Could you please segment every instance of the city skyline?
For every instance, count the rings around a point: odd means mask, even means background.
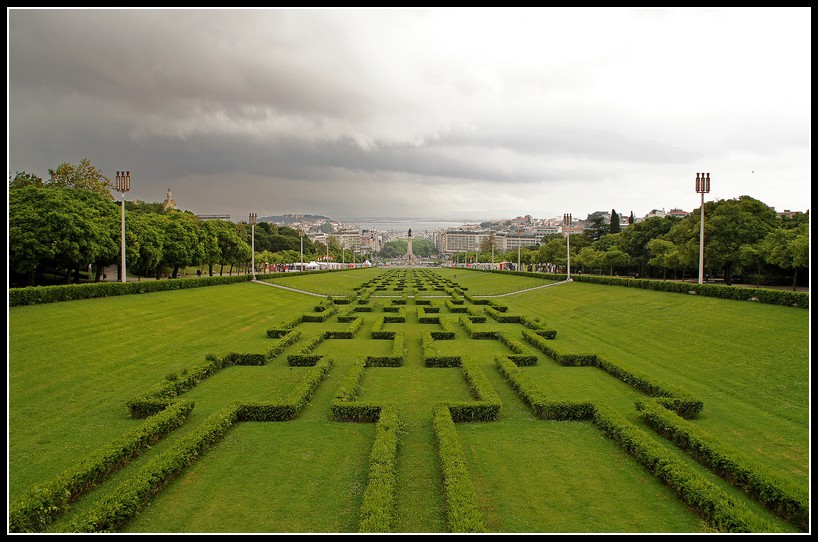
[[[338,217],[436,218],[449,220],[498,219],[526,215],[578,217],[605,209],[642,217],[654,209],[697,209],[700,201],[694,185],[697,172],[710,172],[713,184],[706,201],[751,196],[778,210],[808,211],[811,191],[810,8],[265,9],[8,9],[8,175],[22,170],[47,179],[48,169],[87,158],[110,178],[120,169],[133,173],[128,200],[161,201],[169,187],[180,206],[198,214],[271,215],[297,212]]]

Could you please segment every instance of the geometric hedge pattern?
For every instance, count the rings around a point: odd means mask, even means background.
[[[155,456],[106,498],[71,521],[73,532],[104,532],[121,530],[172,480],[215,446],[237,423],[295,420],[335,365],[338,341],[365,336],[372,350],[356,352],[327,408],[338,423],[375,423],[366,487],[358,515],[360,532],[395,532],[397,449],[403,436],[401,394],[373,399],[366,391],[383,371],[402,371],[408,364],[421,364],[429,371],[458,372],[468,391],[456,397],[432,398],[428,406],[439,459],[447,529],[451,532],[485,532],[486,526],[457,431],[459,423],[494,423],[504,405],[477,359],[491,340],[492,366],[539,420],[588,422],[666,485],[713,530],[727,532],[770,532],[774,529],[739,500],[669,453],[645,432],[647,428],[802,531],[809,531],[808,495],[768,474],[755,471],[738,451],[724,448],[712,436],[701,433],[692,421],[704,409],[702,402],[670,384],[629,370],[594,353],[564,353],[555,347],[557,332],[538,320],[514,314],[495,298],[473,296],[454,279],[446,279],[431,270],[395,268],[359,285],[351,295],[322,298],[312,311],[275,323],[264,332],[272,344],[267,352],[214,354],[167,378],[143,394],[125,401],[133,417],[144,419],[143,424],[46,485],[38,487],[9,508],[11,532],[41,532],[93,488],[106,483],[120,468],[184,425],[195,407],[185,394],[215,374],[240,365],[258,366],[274,363],[300,368],[300,378],[274,402],[233,402],[211,414],[170,448]],[[636,426],[622,414],[593,400],[580,402],[551,400],[540,382],[530,377],[526,369],[539,363],[590,367],[633,388],[639,397],[634,405],[644,426]]]

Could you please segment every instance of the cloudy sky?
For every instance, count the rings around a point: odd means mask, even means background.
[[[313,213],[336,217],[512,218],[519,215],[550,217],[612,209],[641,216],[654,209],[697,209],[696,172],[711,172],[711,200],[750,195],[780,210],[808,210],[810,199],[811,153],[811,9],[805,8],[638,9],[586,8],[399,10],[342,9],[250,10],[77,10],[8,8],[8,174],[24,171],[48,178],[48,169],[87,158],[112,179],[118,170],[131,170],[133,187],[127,198],[162,202],[169,187],[180,207],[199,213],[227,213],[239,221],[249,214]]]

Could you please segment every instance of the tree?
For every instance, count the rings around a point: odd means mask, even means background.
[[[11,269],[27,274],[27,283],[34,286],[36,271],[48,266],[57,271],[65,271],[69,280],[68,272],[75,271],[74,280],[79,281],[79,269],[99,260],[108,259],[118,251],[117,235],[118,211],[115,204],[103,196],[91,192],[55,187],[39,187],[34,185],[9,191],[9,260]]]
[[[802,224],[796,228],[788,229],[779,229],[771,231],[765,239],[762,244],[767,255],[767,262],[782,268],[793,270],[793,290],[796,290],[798,269],[808,268],[809,262],[809,233],[808,224]]]
[[[675,252],[675,246],[672,242],[662,238],[655,238],[648,241],[647,249],[651,257],[648,263],[653,266],[660,267],[663,271],[663,280],[665,280],[668,267],[671,267],[672,259],[671,254]]]
[[[616,213],[615,209],[612,209],[611,214],[609,233],[614,234],[621,232],[620,218],[618,214]]]
[[[164,234],[167,224],[167,219],[164,214],[148,213],[137,213],[130,214],[126,221],[126,249],[127,267],[142,276],[148,276],[154,273],[158,274],[157,270],[163,258]]]
[[[610,232],[610,224],[605,224],[604,218],[600,216],[595,216],[591,221],[590,225],[585,228],[584,235],[587,239],[593,242],[599,240],[600,237]]]
[[[777,222],[777,217],[774,211],[762,202],[748,196],[742,196],[735,199],[705,203],[705,258],[710,266],[723,271],[725,284],[731,284],[733,271],[741,262],[741,245],[752,245],[764,238],[772,231]],[[695,212],[685,218],[691,218],[698,226],[701,212]]]
[[[45,186],[43,179],[38,176],[23,171],[23,172],[18,171],[13,178],[9,179],[9,189],[12,190],[32,186],[41,187]]]
[[[168,214],[168,218],[164,234],[164,245],[163,256],[161,264],[172,269],[171,277],[176,279],[180,268],[199,264],[204,256],[200,245],[199,232],[201,221],[194,215],[186,212],[176,211]]]
[[[647,246],[650,240],[656,238],[666,235],[680,219],[676,217],[668,216],[670,217],[652,217],[640,222],[633,224],[620,233],[621,237],[621,250],[629,256],[632,264],[638,266],[640,276],[646,276],[645,268],[649,263],[651,256],[647,249]]]
[[[69,188],[80,188],[95,192],[108,198],[113,199],[110,190],[114,188],[109,179],[87,159],[82,159],[78,166],[66,162],[61,164],[55,169],[49,169],[50,179],[48,185]]]
[[[323,233],[327,234],[331,234],[335,231],[334,230],[332,223],[328,221],[325,221],[320,227],[320,231]]]

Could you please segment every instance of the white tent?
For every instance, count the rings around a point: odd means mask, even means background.
[[[365,267],[371,267],[372,265],[372,263],[368,260],[367,260],[363,262],[362,266]]]
[[[307,264],[305,264],[305,268],[308,269],[317,269],[319,266],[318,262],[312,261]]]

